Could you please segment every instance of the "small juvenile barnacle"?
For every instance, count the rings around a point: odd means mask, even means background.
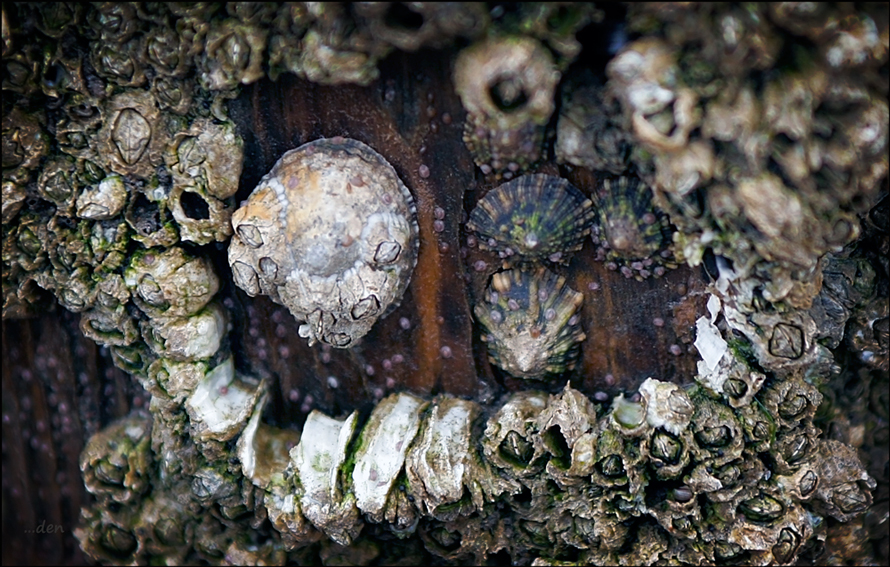
[[[483,340],[488,343],[489,357],[492,362],[513,376],[526,379],[541,379],[573,369],[585,335],[580,326],[580,317],[577,312],[583,302],[583,295],[566,286],[566,279],[540,267],[534,272],[515,269],[494,274],[484,300],[475,306],[474,311],[477,319],[482,326]]]
[[[636,177],[623,176],[613,179],[605,179],[592,196],[598,218],[591,231],[593,241],[597,248],[597,258],[608,262],[610,269],[620,269],[625,276],[643,279],[652,275],[660,276],[666,267],[672,268],[676,267],[670,247],[671,242],[669,217],[652,204],[652,191]]]
[[[246,204],[234,213],[232,223],[235,233],[229,248],[229,260],[236,284],[252,296],[262,293],[288,308],[296,319],[304,322],[298,332],[312,343],[319,341],[338,347],[347,347],[366,334],[378,319],[397,306],[408,285],[416,261],[419,242],[413,197],[384,158],[363,143],[350,139],[332,138],[313,141],[285,154],[254,190]]]
[[[477,233],[480,248],[497,251],[507,265],[513,264],[515,255],[522,262],[567,262],[571,253],[580,249],[586,235],[590,233],[590,224],[594,214],[591,201],[565,179],[541,174],[524,176],[500,186],[486,194],[474,207],[466,228]]]

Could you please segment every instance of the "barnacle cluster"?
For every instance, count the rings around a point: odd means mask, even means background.
[[[835,540],[861,546],[856,532],[885,521],[872,511],[875,463],[886,463],[888,326],[887,287],[887,8],[799,3],[716,5],[689,3],[633,5],[606,77],[577,80],[570,67],[582,48],[575,33],[604,15],[590,4],[362,3],[12,4],[3,7],[2,317],[28,317],[52,295],[149,395],[149,406],[107,426],[87,442],[79,464],[93,501],[84,509],[77,536],[87,555],[102,563],[357,563],[409,558],[482,563],[501,552],[520,564],[793,563]],[[657,275],[678,263],[703,264],[713,279],[708,315],[696,321],[697,373],[683,386],[649,377],[636,392],[590,397],[575,389],[509,392],[487,405],[442,394],[430,400],[404,392],[378,396],[375,406],[331,416],[313,410],[297,432],[264,422],[273,395],[265,380],[237,370],[230,341],[230,305],[217,295],[227,284],[208,250],[228,242],[232,279],[250,295],[267,294],[304,322],[299,334],[328,346],[351,346],[400,301],[417,262],[419,237],[412,194],[382,157],[363,143],[345,138],[320,139],[286,153],[238,211],[234,206],[242,169],[242,141],[223,104],[242,86],[290,72],[321,84],[371,83],[387,54],[455,44],[454,88],[465,109],[464,140],[484,179],[510,180],[477,200],[464,229],[504,264],[484,282],[472,311],[491,362],[529,387],[574,370],[586,339],[579,314],[585,297],[567,285],[568,262],[592,234],[596,257],[631,279]],[[547,156],[555,121],[554,153],[559,162],[598,173],[589,199],[559,176],[523,173]],[[866,471],[856,447],[875,447]],[[828,561],[848,560],[849,551],[828,548]],[[851,246],[863,234],[878,254]]]

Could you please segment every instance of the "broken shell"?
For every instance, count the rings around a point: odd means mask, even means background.
[[[542,268],[532,273],[517,269],[494,274],[485,296],[485,302],[475,305],[474,312],[483,330],[483,338],[488,344],[489,357],[492,362],[513,376],[526,379],[543,379],[548,376],[557,375],[574,368],[584,334],[580,326],[577,312],[583,302],[583,295],[567,287],[564,278]]]
[[[349,546],[363,527],[355,501],[355,495],[349,490],[342,468],[347,458],[347,448],[355,432],[357,413],[353,413],[343,421],[332,419],[314,410],[309,414],[303,428],[300,444],[290,451],[291,461],[299,476],[299,482],[302,488],[301,502],[303,514],[318,528],[339,544]]]
[[[488,421],[482,443],[485,459],[515,478],[526,477],[540,471],[539,457],[543,454],[543,446],[536,443],[538,428],[537,421],[540,413],[547,407],[548,396],[542,392],[530,391],[516,392]]]
[[[76,201],[77,215],[82,218],[94,220],[110,219],[118,215],[123,209],[126,203],[127,193],[123,180],[119,175],[113,174],[100,181],[97,186],[88,188],[82,192]]]
[[[551,455],[546,467],[547,473],[561,484],[575,482],[566,478],[567,476],[580,477],[588,477],[594,465],[596,449],[595,445],[596,437],[593,431],[596,425],[596,412],[593,403],[583,394],[567,385],[561,394],[551,396],[547,406],[537,418],[537,430],[540,432],[534,443],[541,446],[544,451]]]
[[[483,5],[467,3],[454,4],[403,2],[358,2],[353,5],[354,11],[375,39],[388,43],[403,51],[415,51],[423,47],[442,47],[457,36],[474,38],[484,31],[489,22],[489,16]]]
[[[265,390],[265,383],[251,383],[235,374],[233,359],[230,357],[209,371],[197,385],[184,404],[191,422],[191,435],[198,441],[229,441],[244,428],[258,400]]]
[[[468,230],[478,233],[480,249],[497,251],[508,265],[516,261],[525,262],[544,262],[567,263],[572,253],[581,249],[585,236],[590,233],[590,223],[594,214],[591,201],[565,179],[541,174],[524,176],[500,186],[486,194],[475,206],[466,225]]]
[[[431,403],[418,435],[409,451],[405,465],[409,494],[414,497],[420,510],[442,521],[447,521],[482,508],[486,502],[491,502],[506,490],[517,491],[518,487],[494,474],[489,467],[478,455],[472,437],[472,426],[480,408],[476,403],[442,396]]]
[[[285,305],[297,319],[305,322],[298,331],[311,344],[320,341],[339,347],[348,347],[367,333],[378,319],[397,306],[408,285],[416,261],[419,242],[413,198],[392,167],[375,151],[357,140],[333,138],[316,140],[286,153],[253,191],[247,203],[234,213],[232,222],[235,232],[229,247],[229,258],[236,284],[251,295],[268,294],[275,302]]]
[[[496,172],[506,171],[511,161],[523,169],[539,159],[544,136],[544,129],[554,109],[554,92],[560,76],[549,51],[535,39],[528,37],[505,37],[482,40],[461,51],[455,64],[454,78],[455,88],[467,113],[464,140],[477,165],[490,168]]]
[[[197,312],[207,304],[219,289],[219,281],[208,258],[193,258],[178,246],[164,250],[152,249],[134,254],[129,266],[124,273],[124,280],[130,290],[135,304],[151,318],[176,317],[187,317]]]
[[[357,505],[372,521],[379,523],[383,521],[386,504],[398,475],[402,470],[408,449],[418,431],[421,416],[427,405],[426,401],[406,393],[391,395],[378,403],[361,432],[359,447],[355,453],[355,466],[352,477],[353,487]],[[402,529],[407,526],[397,526]]]

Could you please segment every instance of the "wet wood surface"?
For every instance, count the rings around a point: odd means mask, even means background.
[[[284,152],[319,137],[343,136],[358,139],[380,152],[393,166],[416,198],[421,241],[417,268],[401,305],[377,324],[356,348],[345,350],[310,347],[297,334],[298,324],[286,310],[264,297],[250,298],[233,286],[224,245],[203,247],[200,251],[211,256],[224,283],[219,295],[232,316],[231,346],[238,370],[270,378],[273,396],[263,419],[278,426],[297,428],[314,408],[336,416],[357,408],[367,411],[383,395],[404,389],[428,397],[443,393],[474,399],[492,408],[506,392],[532,388],[559,391],[568,382],[590,396],[632,393],[647,376],[687,384],[694,375],[697,355],[692,347],[695,318],[705,313],[702,271],[684,267],[669,271],[662,279],[630,280],[596,262],[590,240],[567,266],[555,268],[585,298],[581,322],[587,336],[579,365],[569,375],[550,383],[531,383],[506,377],[489,363],[472,315],[472,307],[499,263],[495,255],[468,247],[463,223],[476,201],[499,182],[480,175],[462,141],[464,112],[451,84],[452,51],[394,54],[380,65],[381,78],[369,86],[319,86],[289,75],[244,87],[239,97],[229,103],[229,111],[244,141],[245,164],[236,201],[241,202]],[[148,397],[137,383],[112,365],[107,351],[79,334],[79,317],[58,307],[37,319],[3,322],[3,563],[80,563],[85,561],[72,534],[82,505],[87,501],[78,470],[77,457],[88,436],[135,406],[147,406]],[[550,160],[538,165],[535,171],[565,176],[587,195],[594,189],[594,173],[568,169]]]

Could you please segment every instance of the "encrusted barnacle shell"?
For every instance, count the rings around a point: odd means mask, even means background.
[[[692,400],[695,410],[690,427],[696,442],[695,446],[690,449],[699,461],[706,461],[713,466],[721,466],[741,456],[745,444],[741,426],[731,409],[724,405],[699,395]]]
[[[676,385],[668,382],[663,382],[649,378],[638,388],[646,403],[646,419],[651,426],[656,428],[662,427],[669,432],[678,435],[687,428],[693,416],[694,406],[687,393]]]
[[[645,278],[651,275],[662,275],[665,267],[677,267],[672,261],[670,227],[667,216],[652,204],[652,191],[636,177],[623,176],[616,178],[606,178],[592,196],[598,220],[593,226],[591,233],[593,241],[598,247],[597,258],[607,261],[609,269],[619,269],[627,277]]]
[[[854,449],[838,441],[829,439],[816,440],[817,446],[814,452],[814,471],[819,480],[814,496],[814,502],[818,510],[842,522],[848,521],[867,509],[873,501],[871,492],[877,485],[875,480],[867,473]]]
[[[76,175],[76,165],[74,159],[63,155],[53,157],[45,163],[38,178],[37,187],[39,195],[57,205],[57,210],[62,214],[68,214],[73,211],[75,202],[81,190],[81,184]]]
[[[29,113],[15,105],[9,112],[5,112],[2,119],[2,166],[4,170],[4,181],[7,176],[7,168],[22,168],[26,170],[32,170],[36,168],[49,149],[49,138],[43,128],[45,120],[42,112]],[[2,89],[6,90],[6,78]]]
[[[167,148],[165,160],[175,178],[179,177],[191,180],[202,179],[206,186],[206,191],[215,198],[223,200],[233,196],[237,190],[243,164],[243,141],[238,135],[232,122],[219,123],[209,119],[202,118],[194,121],[188,130],[177,133]]]
[[[778,426],[775,419],[768,411],[759,400],[755,399],[750,403],[737,409],[736,414],[740,421],[743,429],[747,446],[757,452],[764,452],[769,450],[775,439]]]
[[[489,22],[489,16],[483,5],[474,3],[377,2],[355,2],[353,6],[353,10],[375,39],[390,44],[403,51],[415,51],[423,47],[442,47],[457,36],[474,38],[484,31]]]
[[[689,430],[684,430],[677,434],[666,431],[660,427],[653,431],[649,439],[649,458],[651,465],[655,470],[656,477],[663,480],[675,478],[681,474],[689,464],[692,456],[690,448],[695,443]]]
[[[536,440],[536,445],[540,444],[543,450],[551,455],[546,467],[547,473],[561,483],[577,483],[565,477],[585,477],[589,475],[594,465],[596,449],[595,444],[596,411],[591,401],[582,393],[566,385],[562,393],[550,397],[547,407],[539,414],[537,421],[537,429],[540,433]]]
[[[122,504],[128,504],[138,500],[151,488],[151,437],[152,421],[147,413],[136,412],[117,421],[92,436],[85,446],[80,458],[80,466],[87,490],[99,499],[109,499]]]
[[[541,468],[540,458],[544,449],[543,444],[538,443],[538,416],[548,405],[548,396],[542,392],[532,391],[522,391],[514,394],[488,421],[482,441],[483,452],[486,460],[504,471],[513,478],[522,478],[539,472]]]
[[[101,220],[110,219],[118,215],[123,209],[126,203],[127,191],[121,176],[112,174],[102,180],[95,186],[86,188],[76,199],[77,215],[82,218],[93,220]]]
[[[163,149],[167,140],[162,123],[162,117],[154,99],[150,92],[139,90],[127,90],[109,100],[106,104],[103,127],[98,132],[99,150],[98,155],[105,160],[104,166],[109,170],[122,174],[130,174],[145,178],[150,178],[159,164],[163,163]]]
[[[485,294],[485,301],[475,305],[474,312],[483,330],[483,339],[488,345],[489,357],[492,362],[513,376],[525,379],[543,379],[574,368],[584,334],[579,324],[580,316],[577,312],[583,302],[583,295],[568,287],[563,279],[542,267],[533,272],[516,269],[493,274],[491,284]]]
[[[473,402],[449,397],[440,397],[432,402],[422,423],[420,431],[408,453],[405,465],[405,471],[408,482],[408,493],[413,496],[419,509],[444,522],[483,508],[484,504],[492,501],[505,491],[518,492],[518,485],[497,476],[479,456],[472,440],[472,425],[479,413],[479,406]]]
[[[488,193],[476,204],[467,223],[467,229],[478,233],[480,249],[497,251],[507,265],[517,262],[542,262],[567,263],[572,253],[582,248],[584,239],[590,232],[590,223],[594,214],[589,200],[566,180],[558,177],[538,174],[524,176],[501,185]]]
[[[85,336],[102,345],[111,346],[128,346],[139,340],[140,334],[134,318],[127,310],[125,305],[121,304],[114,307],[107,307],[103,305],[98,305],[86,310],[81,314],[80,327]]]
[[[357,506],[373,521],[380,524],[384,519],[384,512],[398,475],[402,470],[408,449],[419,429],[421,416],[428,403],[408,393],[392,394],[378,403],[361,432],[358,447],[355,453],[355,466],[352,477],[353,489]],[[402,530],[410,526],[397,526]],[[397,520],[393,514],[392,520]]]
[[[638,465],[645,461],[648,451],[648,439],[644,437],[628,438],[611,426],[601,423],[596,442],[596,459],[591,478],[595,484],[605,487],[622,487],[631,494],[637,493],[645,483],[644,471]]]
[[[794,377],[787,380],[777,381],[763,390],[760,397],[764,406],[769,414],[782,426],[788,428],[795,428],[798,423],[811,420],[822,400],[822,394],[813,386],[807,383],[798,377]]]
[[[804,422],[794,429],[781,431],[774,442],[771,452],[775,462],[773,468],[775,474],[788,474],[806,465],[812,453],[816,450],[820,431]]]
[[[310,344],[320,341],[339,347],[348,347],[367,333],[378,319],[397,306],[408,285],[416,260],[419,243],[413,198],[392,167],[377,153],[363,143],[350,139],[333,138],[316,140],[286,153],[253,191],[246,204],[234,213],[232,222],[235,232],[229,247],[229,260],[236,284],[250,295],[267,294],[276,302],[285,305],[298,320],[306,322],[298,328],[300,335],[309,339]]]
[[[300,444],[292,449],[290,453],[292,463],[299,476],[299,482],[302,488],[301,502],[303,514],[318,528],[339,544],[348,545],[356,538],[362,526],[354,494],[348,489],[342,468],[347,457],[347,448],[355,432],[357,413],[353,413],[343,421],[330,418],[317,411],[312,411],[304,424]]]
[[[888,368],[888,349],[890,349],[890,307],[885,297],[876,297],[854,311],[846,337],[847,343],[863,363],[874,368],[880,369],[886,372]]]
[[[624,173],[628,168],[628,163],[631,150],[632,135],[621,127],[621,109],[613,96],[607,98],[602,87],[591,85],[583,85],[565,95],[557,126],[557,137],[554,149],[558,160],[593,170],[606,171],[616,175]]]
[[[455,88],[467,113],[464,135],[464,140],[476,163],[486,173],[512,172],[526,167],[539,159],[546,125],[554,109],[554,92],[560,76],[550,52],[534,38],[518,36],[493,38],[480,41],[461,51],[455,63],[454,78]]]
[[[227,330],[228,319],[226,310],[216,303],[212,303],[188,317],[164,317],[142,322],[142,336],[146,343],[158,356],[177,361],[191,361],[211,358],[219,349]]]
[[[269,32],[262,27],[229,19],[227,20],[215,20],[207,34],[202,56],[198,63],[199,69],[199,79],[204,87],[211,90],[222,90],[231,89],[241,84],[249,84],[256,81],[263,76],[262,62]]]
[[[813,522],[809,513],[802,506],[790,500],[783,494],[770,488],[745,490],[735,502],[735,510],[729,513],[736,517],[723,529],[718,541],[725,541],[754,555],[758,552],[763,552],[765,565],[771,555],[776,563],[788,563],[796,554],[800,546],[812,535]]]
[[[208,258],[192,257],[181,248],[175,247],[166,250],[152,249],[134,254],[128,267],[124,272],[124,280],[131,292],[135,304],[151,318],[187,317],[197,312],[206,305],[219,289],[219,281]]]

